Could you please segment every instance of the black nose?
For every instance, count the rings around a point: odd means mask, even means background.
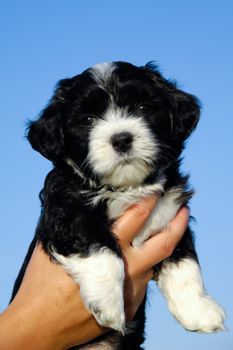
[[[111,138],[111,142],[114,149],[119,152],[126,152],[131,148],[133,140],[133,136],[131,133],[127,132],[120,132],[122,133],[114,134]]]

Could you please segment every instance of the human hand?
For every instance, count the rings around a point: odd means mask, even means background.
[[[143,226],[150,213],[156,204],[158,198],[154,197],[144,199],[137,204],[131,207],[127,211],[114,225],[113,230],[118,239],[124,257],[125,267],[125,306],[126,316],[128,320],[132,319],[143,300],[145,295],[147,285],[153,276],[153,266],[170,256],[183,235],[187,226],[189,217],[189,211],[187,207],[182,207],[177,214],[176,218],[170,222],[166,229],[165,229],[148,240],[139,248],[132,245],[133,240]]]
[[[0,317],[0,346],[1,350],[28,348],[28,345],[35,350],[60,350],[84,343],[108,331],[99,325],[83,304],[78,287],[59,265],[52,262],[42,249],[41,245],[37,245],[28,266],[21,286],[14,300]],[[145,294],[146,286],[152,275],[152,266],[169,256],[184,233],[187,224],[188,216],[188,209],[182,208],[175,219],[171,223],[168,229],[146,241],[140,249],[132,246],[131,242],[145,222],[158,199],[154,198],[146,198],[131,208],[115,223],[113,230],[119,241],[124,257],[126,269],[125,290],[125,305],[128,319],[131,319],[140,305]]]

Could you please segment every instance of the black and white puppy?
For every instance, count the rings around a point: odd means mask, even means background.
[[[28,132],[28,139],[34,149],[53,162],[54,168],[47,176],[44,187],[41,193],[42,211],[35,237],[15,285],[13,296],[19,287],[27,263],[36,240],[41,241],[45,250],[51,257],[61,264],[79,286],[84,303],[100,324],[109,327],[124,334],[125,324],[123,291],[124,279],[124,265],[121,252],[117,240],[111,230],[111,225],[128,207],[142,198],[156,193],[160,195],[159,202],[133,244],[139,246],[152,235],[164,228],[175,215],[181,206],[187,203],[192,193],[188,188],[188,177],[180,174],[180,155],[184,147],[184,142],[197,125],[200,112],[198,100],[193,96],[182,91],[173,83],[163,78],[156,67],[149,63],[142,68],[123,62],[115,62],[97,65],[70,79],[61,80],[51,100],[38,119],[30,124]],[[224,311],[205,291],[190,228],[188,227],[184,236],[171,256],[155,268],[158,286],[167,300],[170,311],[187,330],[202,332],[211,332],[223,329]],[[123,349],[141,349],[140,345],[143,341],[144,303],[136,316],[139,329],[135,329],[134,334],[122,335],[114,341],[105,341],[82,348]]]

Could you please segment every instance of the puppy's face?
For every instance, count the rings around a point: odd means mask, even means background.
[[[160,167],[177,158],[182,150],[184,141],[195,127],[199,118],[199,108],[197,100],[192,96],[177,89],[175,85],[164,79],[158,71],[149,64],[144,67],[138,67],[122,62],[97,65],[70,79],[61,80],[52,99],[37,121],[30,123],[28,138],[34,148],[55,163],[65,161],[87,177],[97,179],[99,183],[115,187],[134,186],[140,184]]]

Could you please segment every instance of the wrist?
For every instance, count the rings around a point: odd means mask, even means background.
[[[77,287],[69,289],[69,294],[61,289],[54,301],[49,298],[43,296],[43,293],[34,294],[34,299],[30,302],[24,293],[20,290],[17,296],[0,317],[0,350],[6,350],[12,349],[17,350],[27,349],[29,344],[33,350],[64,350],[74,346],[83,344],[95,338],[108,331],[99,325],[89,311],[85,308],[81,299]]]
[[[18,350],[27,349],[30,343],[30,348],[33,348],[35,350],[60,350],[54,342],[55,338],[51,332],[47,333],[45,330],[46,319],[39,314],[35,307],[31,305],[22,305],[12,302],[8,307],[0,316],[0,350],[7,350],[11,349]]]

